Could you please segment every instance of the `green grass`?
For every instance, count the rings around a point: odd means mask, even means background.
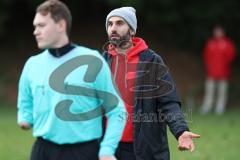
[[[240,110],[233,110],[226,112],[223,116],[211,115],[203,116],[195,114],[191,117],[191,121],[189,123],[191,131],[200,134],[202,138],[194,140],[196,149],[193,153],[189,152],[181,152],[177,150],[177,141],[173,137],[173,136],[169,134],[171,154],[171,159],[176,160],[231,160],[235,160],[239,159],[239,153],[240,137],[239,139],[240,131],[240,124],[239,126],[240,118]]]
[[[1,104],[0,109],[0,160],[25,160],[29,159],[29,154],[31,150],[31,146],[32,146],[34,140],[32,137],[31,131],[24,131],[20,129],[17,125],[16,120],[16,115],[17,109],[12,106],[7,106],[9,107],[3,106]]]
[[[169,133],[169,140],[172,160],[237,160],[239,156],[240,134],[240,125],[238,124],[240,121],[240,110],[234,110],[226,112],[223,116],[210,115],[206,116],[201,116],[194,113],[189,119],[189,123],[191,130],[197,133],[201,134],[201,138],[195,140],[196,149],[193,153],[187,152],[181,152],[177,150],[177,142],[173,136]],[[16,121],[16,108],[12,106],[0,105],[0,160],[27,160],[29,156],[34,139],[31,134],[31,131],[24,131],[18,128]]]

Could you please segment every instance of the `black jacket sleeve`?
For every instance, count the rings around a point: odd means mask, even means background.
[[[161,75],[161,81],[165,83],[158,84],[161,85],[171,84],[171,89],[169,92],[164,95],[162,95],[157,98],[158,110],[159,114],[163,117],[165,121],[168,125],[170,129],[170,130],[175,137],[176,139],[185,131],[189,131],[189,129],[184,117],[184,115],[181,109],[181,104],[180,99],[177,93],[176,89],[175,84],[168,70],[162,77]],[[163,62],[163,61],[159,55],[157,58],[158,63],[165,65]]]

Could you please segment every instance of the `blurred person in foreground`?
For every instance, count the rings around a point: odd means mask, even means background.
[[[227,102],[228,96],[228,91],[229,81],[231,69],[231,65],[236,55],[235,51],[235,47],[233,43],[226,35],[224,28],[218,25],[213,28],[213,37],[207,40],[204,50],[203,56],[206,72],[205,90],[205,94],[203,99],[203,103],[201,109],[201,114],[205,114],[209,113],[213,106],[217,106],[215,108],[215,113],[219,115],[223,114],[224,113]],[[215,101],[216,100],[216,105],[214,105]],[[216,94],[216,99],[215,97],[215,92]]]
[[[36,139],[31,152],[31,160],[116,160],[114,154],[121,137],[125,124],[122,114],[126,112],[124,105],[112,82],[110,68],[98,51],[71,43],[69,36],[72,20],[70,11],[66,5],[62,2],[57,0],[48,0],[37,6],[35,17],[33,23],[35,29],[33,33],[36,39],[38,47],[43,50],[41,53],[31,57],[26,62],[19,81],[18,106],[18,124],[23,129],[33,129],[33,135]],[[104,136],[102,140],[102,119],[103,111],[108,119],[108,125]]]
[[[167,135],[167,130],[166,126],[168,125],[173,134],[178,141],[178,146],[179,150],[187,150],[194,151],[195,146],[192,139],[200,137],[199,135],[190,132],[181,109],[181,103],[172,78],[160,55],[159,55],[148,47],[147,43],[141,38],[135,36],[137,28],[137,20],[134,7],[122,7],[113,10],[106,16],[106,29],[109,40],[103,47],[105,51],[103,55],[109,64],[115,81],[125,105],[128,115],[126,127],[125,127],[121,141],[117,149],[116,156],[118,160],[169,160],[170,156]]]

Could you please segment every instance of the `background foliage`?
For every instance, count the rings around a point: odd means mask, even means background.
[[[69,7],[73,13],[73,17],[77,17],[81,19],[81,22],[91,21],[91,19],[100,19],[104,21],[106,15],[111,9],[122,6],[133,6],[137,9],[137,13],[139,25],[139,28],[149,28],[156,33],[156,34],[162,41],[186,48],[195,49],[200,49],[202,44],[207,37],[210,36],[213,25],[220,24],[224,26],[229,34],[239,46],[240,42],[240,32],[238,32],[240,17],[240,1],[236,0],[203,0],[199,1],[185,0],[110,0],[96,0],[88,1],[84,0],[82,1],[76,0],[66,1],[65,2]],[[0,0],[0,37],[3,39],[11,34],[16,33],[10,30],[14,28],[13,26],[20,28],[30,28],[28,27],[32,20],[35,8],[40,3],[44,0],[23,0],[19,1],[9,0]],[[19,24],[20,21],[24,23]],[[78,25],[83,25],[79,23]]]

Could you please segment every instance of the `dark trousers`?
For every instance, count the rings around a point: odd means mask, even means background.
[[[136,160],[135,156],[134,151],[133,143],[120,142],[115,154],[117,159],[118,160]]]
[[[98,160],[99,143],[98,140],[91,141],[82,143],[71,144],[67,144],[59,145],[45,140],[41,138],[37,138],[37,139],[33,146],[31,156],[31,160]]]

